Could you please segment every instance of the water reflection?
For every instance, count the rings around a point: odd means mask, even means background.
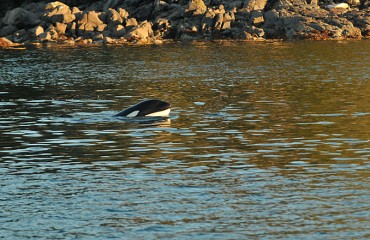
[[[370,150],[368,97],[370,93],[370,52],[365,41],[348,43],[344,42],[251,43],[241,44],[227,43],[176,45],[137,48],[117,47],[36,49],[24,51],[3,51],[0,61],[0,134],[0,205],[3,211],[0,215],[0,236],[22,238],[26,236],[63,238],[68,237],[169,238],[181,236],[185,238],[225,239],[246,238],[341,238],[345,235],[362,239],[370,234],[367,225],[370,207],[366,200],[369,196],[369,162]],[[111,117],[125,107],[147,98],[165,99],[173,106],[170,119],[128,120]]]

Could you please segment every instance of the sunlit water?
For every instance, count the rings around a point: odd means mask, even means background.
[[[160,46],[126,47],[66,47],[0,51],[0,238],[11,239],[95,239],[161,239],[165,238],[190,239],[370,239],[370,43],[366,41],[347,42],[306,42],[175,44]],[[146,98],[159,98],[172,103],[171,118],[159,121],[131,120],[111,117],[116,112]]]

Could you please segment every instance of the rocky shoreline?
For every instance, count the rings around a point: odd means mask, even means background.
[[[367,0],[350,0],[335,3],[324,0],[240,0],[233,1],[213,0],[100,0],[93,1],[72,0],[63,1],[42,1],[38,2],[26,1],[19,1],[19,6],[11,7],[0,16],[0,46],[7,47],[22,44],[39,44],[50,43],[73,44],[160,44],[164,41],[205,41],[224,40],[247,41],[260,41],[271,39],[295,40],[300,39],[328,40],[357,39],[370,38],[370,8]]]

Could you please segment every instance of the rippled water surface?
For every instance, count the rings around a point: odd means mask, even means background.
[[[66,47],[0,51],[0,239],[95,239],[161,239],[165,238],[190,239],[370,239],[370,41],[354,41],[349,42],[303,42],[176,44],[160,46],[126,47]],[[160,98],[173,104],[170,118],[157,121],[133,120],[111,117],[116,112],[146,98]]]

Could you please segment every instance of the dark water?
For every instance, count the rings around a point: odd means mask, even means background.
[[[66,47],[0,51],[0,238],[9,239],[105,239],[110,238],[129,239],[370,239],[370,41],[352,41],[348,42],[225,43],[129,47]],[[123,120],[111,117],[115,112],[146,98],[159,98],[170,102],[173,107],[170,119],[155,122]]]

